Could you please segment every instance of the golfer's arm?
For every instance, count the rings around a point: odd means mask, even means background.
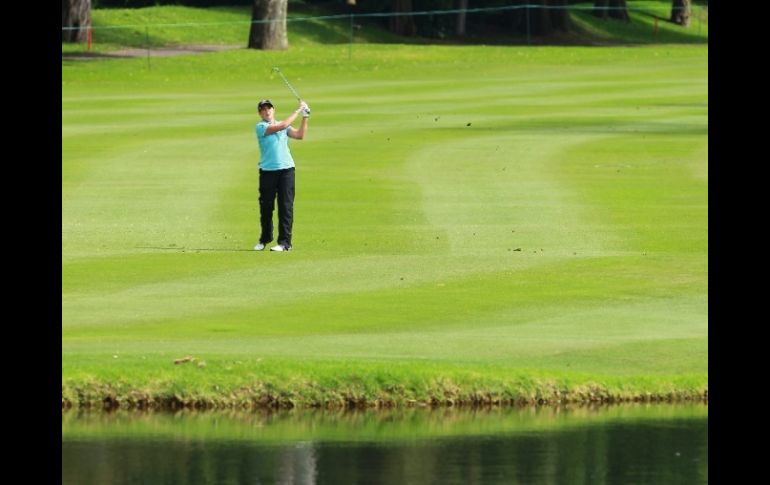
[[[284,120],[273,124],[268,126],[265,131],[265,135],[269,135],[287,128],[294,122],[301,110],[296,110],[288,117]]]
[[[308,123],[308,118],[303,116],[300,127],[299,129],[290,128],[288,131],[288,136],[294,139],[302,140],[306,134]]]

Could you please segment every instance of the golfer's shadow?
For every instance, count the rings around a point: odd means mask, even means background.
[[[212,252],[253,252],[253,249],[241,248],[193,248],[170,246],[137,246],[134,248],[141,249],[163,250],[168,251],[195,252],[207,251]]]

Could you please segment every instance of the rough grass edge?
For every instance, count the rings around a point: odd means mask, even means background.
[[[708,386],[688,385],[680,387],[670,383],[649,387],[612,386],[589,381],[573,385],[564,385],[554,380],[534,382],[510,382],[489,388],[459,385],[450,379],[438,379],[427,383],[423,389],[412,389],[399,385],[374,389],[353,383],[335,388],[322,388],[312,382],[295,383],[289,388],[280,388],[269,382],[259,382],[226,392],[208,393],[169,389],[141,390],[118,384],[96,382],[62,385],[62,409],[145,410],[171,411],[184,409],[209,410],[239,409],[243,410],[311,408],[326,409],[384,409],[418,407],[511,407],[578,404],[617,404],[634,402],[653,403],[708,403]]]

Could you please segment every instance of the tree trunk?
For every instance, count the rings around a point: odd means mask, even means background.
[[[594,7],[592,13],[595,16],[602,19],[607,18],[609,12],[606,7],[609,5],[609,0],[594,0]]]
[[[536,27],[534,33],[537,35],[550,35],[557,31],[566,32],[569,30],[569,17],[567,9],[567,0],[539,0],[535,2],[530,1],[529,4],[540,4],[544,8],[532,8],[530,14]],[[549,8],[551,7],[560,7],[558,8]]]
[[[248,44],[248,48],[267,50],[284,50],[288,49],[288,43],[286,21],[288,0],[254,0],[252,15],[252,21]]]
[[[537,27],[536,34],[546,36],[552,34],[552,27],[550,15],[551,9],[545,8],[535,8],[534,11]],[[528,2],[531,4],[542,4],[547,7],[548,0],[542,0],[538,2]]]
[[[594,4],[593,15],[603,19],[612,18],[629,22],[630,20],[627,9],[626,0],[595,0]]]
[[[62,0],[62,41],[67,42],[82,42],[87,40],[87,34],[91,24],[90,16],[91,0]],[[64,30],[65,26],[69,29]]]
[[[389,18],[389,27],[392,32],[398,35],[407,36],[413,36],[416,32],[416,27],[413,16],[409,15],[396,15]],[[392,0],[393,13],[408,13],[412,12],[412,0]]]
[[[673,0],[672,3],[671,20],[672,22],[685,27],[689,26],[691,14],[691,0]]]
[[[466,33],[466,11],[462,11],[458,13],[457,17],[456,34],[459,36],[464,36]],[[458,9],[467,9],[468,5],[468,0],[458,0]]]
[[[560,8],[556,8],[548,9],[551,25],[554,30],[565,32],[569,31],[569,16],[567,8],[567,0],[546,0],[545,4]]]

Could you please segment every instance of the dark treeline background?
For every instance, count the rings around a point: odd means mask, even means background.
[[[530,9],[529,13],[522,9],[510,10],[468,15],[462,19],[456,14],[404,16],[368,18],[358,20],[370,24],[377,24],[397,34],[407,36],[421,36],[431,38],[442,38],[476,32],[511,34],[528,34],[537,35],[546,34],[556,31],[568,31],[567,12],[563,10]],[[361,14],[428,11],[464,8],[477,8],[519,5],[567,5],[577,3],[586,3],[586,0],[384,0],[356,0],[353,5],[347,0],[288,0],[288,11],[292,12],[292,7],[301,5],[319,7],[329,13]],[[135,8],[159,5],[180,5],[198,7],[253,5],[255,0],[92,0],[92,8]],[[458,23],[462,23],[462,31],[458,31]]]
[[[378,14],[399,13],[467,8],[484,8],[522,5],[543,5],[551,8],[522,8],[482,13],[426,15],[358,18],[357,23],[362,24],[377,25],[401,36],[416,36],[439,39],[480,34],[487,36],[548,36],[571,31],[570,20],[566,10],[551,7],[567,6],[577,4],[593,4],[599,14],[628,22],[627,6],[633,8],[633,1],[619,0],[354,0],[288,0],[288,12],[301,5],[320,8],[327,14]],[[181,5],[195,7],[235,6],[253,6],[256,0],[92,0],[92,8],[134,8],[161,5]],[[697,1],[693,4],[709,5],[707,0]]]
[[[419,11],[449,9],[460,8],[461,0],[356,0],[354,5],[350,5],[347,0],[289,0],[289,8],[294,4],[316,5],[333,10],[338,10],[348,12],[353,11],[363,13],[378,13],[391,12],[398,8],[411,4],[411,10]],[[135,8],[160,5],[177,5],[199,7],[246,5],[252,5],[255,0],[92,0],[92,7],[97,8]],[[513,0],[469,0],[465,2],[468,8],[488,7],[501,5],[562,3],[571,4],[591,2],[593,0],[571,0],[559,2],[538,0],[519,1]]]

